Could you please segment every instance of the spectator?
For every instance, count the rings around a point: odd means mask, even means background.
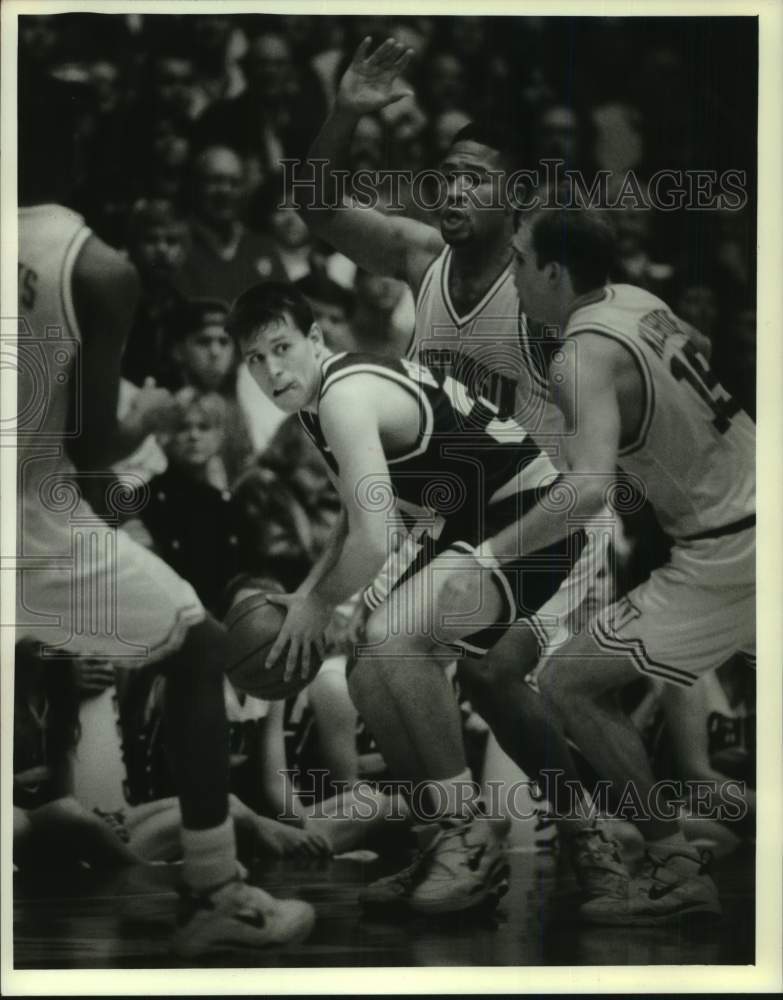
[[[355,303],[353,294],[323,274],[311,273],[297,281],[297,285],[309,302],[315,319],[322,331],[328,347],[334,351],[355,351],[356,347],[350,325]]]
[[[285,200],[273,206],[268,219],[268,230],[272,239],[277,256],[283,267],[287,281],[295,282],[310,273],[311,238],[307,225],[294,206],[291,198]]]
[[[303,158],[325,112],[321,89],[315,75],[308,66],[295,66],[290,47],[284,35],[275,30],[263,30],[250,40],[242,65],[247,89],[236,97],[218,101],[205,110],[198,123],[198,134],[203,145],[227,145],[255,161],[255,171],[261,183],[278,174],[280,159],[284,157]]]
[[[192,218],[190,223],[191,241],[190,249],[178,276],[178,288],[187,299],[206,298],[222,300],[228,307],[248,286],[262,280],[281,280],[286,276],[270,238],[249,230],[240,219],[245,192],[245,170],[241,159],[233,149],[221,146],[209,146],[198,155],[193,166]]]
[[[468,102],[469,88],[464,65],[453,51],[440,51],[430,55],[424,78],[422,96],[426,110],[432,115],[439,115],[446,111],[465,108]]]
[[[670,263],[654,259],[652,252],[652,229],[653,219],[650,210],[628,207],[617,213],[616,226],[618,239],[617,246],[617,259],[613,276],[615,282],[626,282],[642,287],[666,300],[670,299],[671,283],[674,277],[674,268]]]
[[[241,572],[252,568],[252,550],[248,542],[250,530],[244,519],[242,509],[229,491],[214,487],[210,466],[221,451],[225,433],[227,406],[222,397],[214,393],[196,396],[190,400],[183,399],[180,421],[164,444],[169,464],[165,472],[153,478],[149,484],[149,500],[138,515],[148,534],[149,542],[158,554],[194,587],[205,606],[219,618],[222,611],[221,600],[224,589],[230,580]]]
[[[142,286],[133,325],[126,344],[123,365],[123,376],[140,387],[149,376],[161,384],[171,385],[174,377],[171,367],[170,349],[175,328],[182,323],[185,304],[182,296],[175,288],[176,276],[186,256],[188,237],[186,223],[178,214],[172,202],[164,199],[142,199],[135,204],[130,215],[127,241],[129,257],[137,269]]]
[[[13,806],[13,852],[16,865],[37,869],[82,864],[99,867],[138,863],[139,859],[99,816],[85,808],[73,795],[71,756],[80,740],[79,708],[81,695],[92,693],[89,667],[61,657],[46,657],[41,643],[24,639],[16,648],[16,668],[14,674]]]
[[[236,347],[222,325],[228,310],[221,301],[194,300],[188,306],[171,348],[171,354],[179,378],[175,386],[188,386],[200,392],[217,392],[223,397],[227,408],[225,436],[219,459],[210,469],[213,483],[223,488],[231,484],[249,465],[256,451],[252,421],[264,420],[273,406],[263,408],[260,413],[249,412],[239,394],[240,381],[239,360]]]

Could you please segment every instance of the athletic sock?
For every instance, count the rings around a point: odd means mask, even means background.
[[[478,789],[472,778],[470,770],[466,768],[451,778],[427,782],[427,788],[435,819],[472,819],[476,814],[478,809],[477,805]]]
[[[188,887],[196,892],[203,892],[226,883],[236,876],[238,870],[233,819],[229,816],[222,825],[204,830],[191,830],[183,828],[181,836],[183,851],[183,878]]]

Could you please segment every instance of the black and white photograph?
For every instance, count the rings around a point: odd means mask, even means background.
[[[275,992],[309,989],[366,993],[428,989],[451,971],[451,988],[524,992],[551,981],[581,989],[592,968],[693,990],[772,989],[780,985],[780,757],[779,530],[780,428],[771,400],[780,371],[779,256],[780,170],[767,201],[764,172],[780,165],[780,89],[762,85],[771,57],[780,83],[781,7],[630,5],[437,7],[229,3],[16,3],[4,7],[2,372],[3,993],[25,992],[40,972],[54,994],[79,972],[106,972],[113,992],[168,991],[188,969],[193,991],[233,991],[225,970],[242,970],[242,990],[269,994],[274,970],[310,978],[275,980]],[[756,551],[757,469],[764,544]]]

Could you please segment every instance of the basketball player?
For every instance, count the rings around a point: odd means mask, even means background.
[[[548,457],[513,418],[500,418],[497,407],[450,376],[439,376],[415,362],[387,360],[368,354],[330,354],[306,301],[294,287],[269,284],[248,289],[236,302],[226,323],[259,387],[281,410],[299,413],[302,424],[329,464],[345,510],[340,541],[295,595],[269,595],[269,600],[287,606],[286,620],[266,662],[285,654],[287,675],[300,668],[305,676],[335,607],[369,583],[388,558],[390,538],[406,530],[400,512],[429,517],[432,543],[403,574],[385,603],[371,614],[365,628],[366,646],[355,670],[369,668],[388,693],[383,709],[391,720],[375,734],[385,759],[395,773],[429,784],[435,814],[444,824],[433,845],[420,859],[409,902],[413,909],[428,913],[459,911],[495,899],[507,873],[493,823],[477,814],[466,795],[471,780],[467,767],[455,775],[452,758],[463,754],[458,707],[443,668],[459,654],[482,655],[512,623],[536,611],[557,590],[584,546],[585,536],[581,529],[530,559],[486,570],[475,557],[476,546],[516,520],[536,500],[538,483],[557,475]],[[416,680],[397,668],[401,661],[415,666]],[[401,629],[389,632],[388,622],[398,615]]]
[[[311,161],[325,161],[325,176],[314,170],[315,195],[308,210],[306,194],[300,199],[308,226],[366,270],[407,281],[417,298],[414,337],[377,345],[378,351],[419,361],[440,377],[453,376],[473,393],[491,400],[503,418],[512,416],[532,433],[556,464],[563,419],[548,397],[546,341],[531,342],[512,277],[511,263],[514,211],[502,184],[517,162],[508,139],[489,128],[468,124],[454,139],[439,170],[446,185],[439,232],[421,222],[344,202],[340,208],[329,181],[346,161],[352,135],[360,116],[374,112],[410,93],[401,79],[411,52],[390,38],[371,53],[369,37],[362,42],[340,84],[335,106],[310,151]],[[544,704],[525,682],[553,628],[581,604],[606,555],[592,541],[565,584],[549,603],[508,633],[481,662],[466,657],[459,664],[460,680],[476,709],[484,716],[504,750],[530,777],[539,778],[546,769],[557,770],[578,785],[577,772],[563,736],[555,731]],[[585,890],[592,893],[596,876],[603,892],[607,879],[624,876],[615,845],[576,816],[558,828],[571,842],[573,858]],[[389,694],[377,685],[373,663],[359,663],[351,676],[351,690],[361,713],[376,737],[386,745],[400,736],[387,709]],[[415,691],[422,678],[418,663],[397,662],[402,687]],[[464,753],[454,744],[450,757],[454,776],[465,771]],[[373,608],[387,584],[382,579],[365,597]],[[406,890],[403,883],[392,887],[387,881],[385,890],[395,897]],[[398,748],[397,759],[404,757],[405,747]]]
[[[73,98],[55,80],[20,80],[20,201],[39,201],[19,212],[18,470],[17,627],[19,637],[34,637],[46,644],[49,655],[106,657],[127,667],[159,662],[168,676],[165,725],[183,816],[183,885],[178,927],[172,947],[183,957],[283,943],[307,935],[314,921],[312,908],[303,902],[278,900],[244,882],[236,859],[233,824],[228,815],[228,733],[222,694],[225,630],[205,613],[192,588],[159,559],[98,518],[84,500],[75,497],[72,510],[63,509],[62,497],[73,497],[73,480],[78,472],[94,478],[116,458],[133,449],[150,430],[149,423],[130,428],[118,425],[116,416],[122,351],[136,305],[137,277],[132,265],[93,234],[78,214],[53,202],[66,193],[57,184],[74,176],[67,159],[74,146]],[[40,154],[41,129],[57,155]]]
[[[564,349],[573,377],[560,383],[559,401],[572,433],[564,441],[569,470],[559,482],[574,498],[569,509],[556,511],[542,502],[488,545],[485,556],[503,560],[551,545],[568,535],[574,520],[598,508],[615,483],[617,466],[643,488],[673,546],[668,562],[622,599],[599,613],[591,636],[574,637],[544,669],[540,682],[560,711],[566,727],[597,772],[621,788],[631,781],[650,812],[639,824],[648,842],[649,869],[621,889],[583,903],[581,914],[593,922],[625,925],[655,923],[689,911],[720,912],[715,885],[704,872],[699,852],[688,846],[676,820],[654,814],[653,774],[639,735],[613,696],[641,673],[663,680],[671,691],[686,686],[739,651],[755,650],[755,428],[751,419],[722,387],[665,302],[634,285],[606,285],[614,250],[613,230],[598,213],[582,210],[541,212],[522,222],[514,239],[515,279],[525,310],[535,318],[559,326],[565,334]]]

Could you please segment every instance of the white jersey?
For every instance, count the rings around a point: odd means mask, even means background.
[[[588,331],[613,339],[626,347],[636,362],[644,389],[642,418],[632,440],[623,441],[619,461],[622,469],[639,480],[664,530],[676,539],[721,532],[725,528],[748,521],[755,515],[755,424],[719,383],[705,359],[688,338],[680,321],[662,300],[638,287],[620,284],[607,286],[573,312],[566,326],[566,338]]]
[[[81,379],[81,338],[71,293],[73,266],[91,232],[79,215],[59,205],[44,205],[19,211],[19,237],[18,440],[19,492],[16,591],[17,637],[36,637],[54,652],[92,656],[131,666],[161,660],[180,646],[188,629],[204,617],[204,611],[192,587],[157,557],[133,541],[126,533],[94,513],[72,480],[76,470],[66,451],[68,441],[82,433],[80,420],[82,391]]]
[[[68,439],[79,434],[80,335],[71,293],[71,278],[75,260],[91,232],[80,215],[60,205],[42,205],[20,210],[18,280],[19,289],[18,390],[18,462],[21,470],[20,487],[27,496],[36,491],[43,478],[51,474],[73,471],[64,449]],[[76,393],[76,405],[72,406],[71,393]]]
[[[563,419],[550,400],[548,386],[549,355],[556,345],[556,339],[532,339],[514,283],[511,265],[504,269],[480,301],[467,314],[459,316],[451,301],[448,285],[453,253],[448,245],[426,270],[417,298],[414,334],[407,355],[438,375],[448,375],[465,386],[472,395],[486,398],[497,406],[501,418],[511,418],[521,425],[554,457]]]

